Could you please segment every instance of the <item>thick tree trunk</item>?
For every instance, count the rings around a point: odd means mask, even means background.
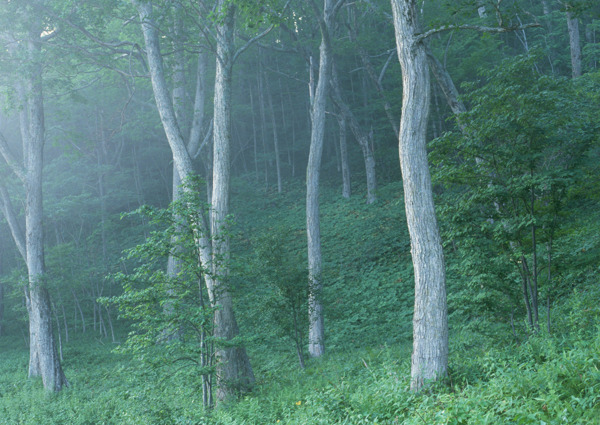
[[[425,48],[423,44],[414,42],[415,34],[419,33],[419,26],[415,0],[392,0],[393,12],[398,54],[402,70],[403,86],[402,116],[400,126],[399,149],[404,188],[406,216],[411,242],[411,248],[415,277],[415,305],[413,321],[413,348],[411,374],[411,389],[417,392],[430,382],[445,377],[447,373],[448,351],[448,331],[444,260],[439,232],[435,215],[430,175],[427,161],[426,138],[430,91],[429,73]]]
[[[38,63],[32,69],[27,86],[28,95],[26,100],[29,129],[24,153],[26,174],[25,184],[26,196],[26,235],[25,239],[29,282],[30,361],[29,377],[41,376],[45,389],[59,391],[67,384],[57,352],[53,333],[50,300],[45,281],[45,272],[43,238],[42,170],[43,166],[44,126],[44,110],[42,94],[42,66]],[[34,59],[40,56],[40,46],[31,39],[29,43],[29,56]],[[39,32],[33,30],[30,34],[31,38],[39,36]]]
[[[579,19],[571,11],[570,5],[567,5],[566,17],[570,43],[570,50],[572,70],[572,78],[576,78],[582,75],[582,68],[581,63],[582,55],[580,42],[579,25]]]

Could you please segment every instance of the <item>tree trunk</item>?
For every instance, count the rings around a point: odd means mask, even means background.
[[[280,160],[279,143],[277,128],[277,125],[275,117],[275,113],[273,104],[272,95],[267,84],[266,86],[268,100],[270,111],[273,130],[273,140],[274,146],[275,160],[277,179],[277,183],[278,193],[281,194],[282,192],[282,180]]]
[[[26,201],[26,243],[28,275],[29,279],[30,321],[30,354],[29,373],[30,377],[41,376],[45,388],[54,391],[60,391],[66,382],[56,350],[51,320],[51,312],[49,295],[44,280],[45,271],[43,241],[42,174],[43,152],[43,118],[38,114],[42,113],[41,97],[32,93],[32,106],[29,112],[38,116],[31,116],[31,139],[26,156],[27,160]]]
[[[2,336],[4,332],[4,326],[3,328],[4,320],[4,284],[0,283],[0,336]]]
[[[392,6],[398,54],[402,70],[403,84],[402,115],[400,126],[399,148],[404,190],[407,221],[411,242],[411,249],[415,278],[415,304],[413,320],[413,348],[411,374],[411,390],[418,391],[431,382],[447,376],[448,348],[448,331],[444,258],[434,207],[430,175],[427,161],[426,138],[430,91],[429,73],[425,45],[414,42],[415,34],[420,32],[415,0],[392,0]]]
[[[580,43],[579,24],[578,18],[571,11],[571,6],[567,4],[566,16],[570,43],[570,48],[572,71],[572,78],[576,78],[582,76],[582,68],[581,63],[582,55]]]
[[[341,116],[338,120],[339,128],[339,140],[341,161],[342,175],[343,188],[342,189],[342,196],[347,199],[349,199],[351,195],[351,185],[350,172],[347,148],[347,125],[345,117]]]
[[[309,353],[312,357],[321,357],[324,353],[324,327],[323,308],[321,299],[322,285],[322,265],[319,208],[319,189],[320,171],[325,133],[326,107],[331,69],[331,60],[329,32],[333,15],[333,0],[324,0],[323,16],[319,17],[322,37],[320,48],[319,69],[318,82],[314,88],[313,67],[311,63],[311,137],[306,180],[307,190],[306,207],[308,251],[309,293],[309,333],[308,337]],[[320,13],[316,9],[314,13]]]
[[[214,323],[214,336],[227,343],[237,336],[239,332],[233,310],[233,304],[227,281],[229,256],[229,238],[227,234],[227,219],[229,211],[230,163],[231,128],[231,93],[233,54],[234,7],[225,0],[219,0],[216,10],[223,10],[224,17],[217,27],[217,53],[215,86],[214,109],[213,186],[211,216],[211,230],[213,241],[213,252],[212,265],[213,285],[211,289],[213,303],[216,307]],[[216,349],[217,369],[217,399],[222,401],[246,390],[253,385],[255,380],[244,346],[228,346],[218,345]]]

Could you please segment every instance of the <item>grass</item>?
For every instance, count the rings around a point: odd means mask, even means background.
[[[328,350],[324,358],[308,360],[306,370],[299,369],[291,340],[276,336],[273,326],[260,314],[262,289],[250,280],[238,283],[238,316],[257,379],[256,389],[241,399],[207,413],[202,409],[200,381],[193,368],[181,370],[173,363],[150,369],[143,356],[152,356],[151,350],[138,357],[113,351],[116,346],[87,334],[74,334],[64,348],[64,368],[71,386],[59,394],[46,393],[38,380],[27,380],[28,351],[21,337],[9,336],[0,337],[0,424],[66,424],[70,425],[123,424],[308,424],[445,424],[600,424],[600,286],[597,272],[581,271],[582,280],[554,306],[552,335],[541,333],[515,344],[507,323],[484,323],[480,326],[469,326],[456,315],[451,317],[449,380],[417,395],[409,391],[411,336],[410,332],[412,292],[409,250],[398,183],[381,187],[379,203],[368,207],[357,197],[345,202],[328,193],[323,205],[324,275],[328,284],[323,295],[327,306]],[[246,232],[241,239],[248,240],[274,223],[283,223],[291,229],[293,242],[300,248],[305,243],[302,234],[303,205],[297,193],[284,197],[249,198],[238,220]],[[125,335],[128,329],[121,323],[120,334]],[[245,246],[233,247],[241,253]]]

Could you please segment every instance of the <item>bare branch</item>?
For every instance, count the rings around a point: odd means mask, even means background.
[[[237,50],[233,57],[232,63],[236,63],[235,62],[239,56],[241,54],[250,47],[253,43],[267,35],[274,27],[274,25],[270,25],[269,27],[262,32],[257,35],[246,42],[241,48]]]
[[[25,184],[26,174],[25,170],[14,155],[13,155],[3,134],[0,131],[0,153],[3,157],[15,175]]]
[[[542,26],[538,23],[528,23],[530,24],[508,27],[491,27],[476,25],[450,25],[438,27],[417,35],[415,38],[415,43],[421,42],[432,35],[447,31],[460,30],[472,30],[491,33],[502,33],[523,30],[529,28],[538,27]]]
[[[203,149],[208,143],[211,139],[213,134],[213,120],[211,120],[208,128],[204,138],[202,142],[193,156],[193,159],[196,159],[199,155]]]
[[[253,43],[262,38],[272,31],[275,26],[276,25],[272,24],[265,30],[249,40],[234,54],[233,58],[232,63],[235,63],[240,54],[241,54],[250,47]],[[280,18],[287,9],[291,1],[292,0],[288,0],[284,6],[281,12],[276,15]]]
[[[25,238],[21,227],[19,223],[13,207],[7,190],[4,184],[0,184],[0,206],[9,226],[12,235],[19,252],[25,262],[27,258],[25,246]]]

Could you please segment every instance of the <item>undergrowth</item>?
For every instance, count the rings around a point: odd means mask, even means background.
[[[487,323],[472,327],[457,315],[451,316],[449,379],[417,395],[409,391],[412,289],[409,246],[403,221],[400,186],[392,183],[380,189],[380,201],[375,206],[366,206],[361,198],[323,203],[325,297],[327,304],[328,353],[321,359],[307,360],[306,369],[300,370],[292,342],[274,332],[274,324],[259,313],[268,289],[253,280],[235,279],[239,318],[257,379],[253,393],[207,413],[202,407],[200,380],[194,370],[171,364],[157,365],[139,356],[114,352],[115,346],[88,335],[71,335],[71,342],[64,344],[64,367],[71,386],[58,394],[45,393],[39,380],[27,380],[28,351],[21,337],[0,337],[0,424],[64,424],[75,425],[116,424],[404,424],[408,425],[439,424],[600,424],[600,270],[586,262],[571,290],[553,303],[551,332],[520,333],[515,340],[508,323]],[[303,247],[303,205],[296,193],[286,197],[267,196],[258,201],[243,200],[245,214],[237,218],[241,230],[235,247],[240,263],[234,270],[245,272],[243,250],[252,244],[253,236],[275,224],[289,228],[291,242]],[[122,324],[121,339],[127,331]]]

